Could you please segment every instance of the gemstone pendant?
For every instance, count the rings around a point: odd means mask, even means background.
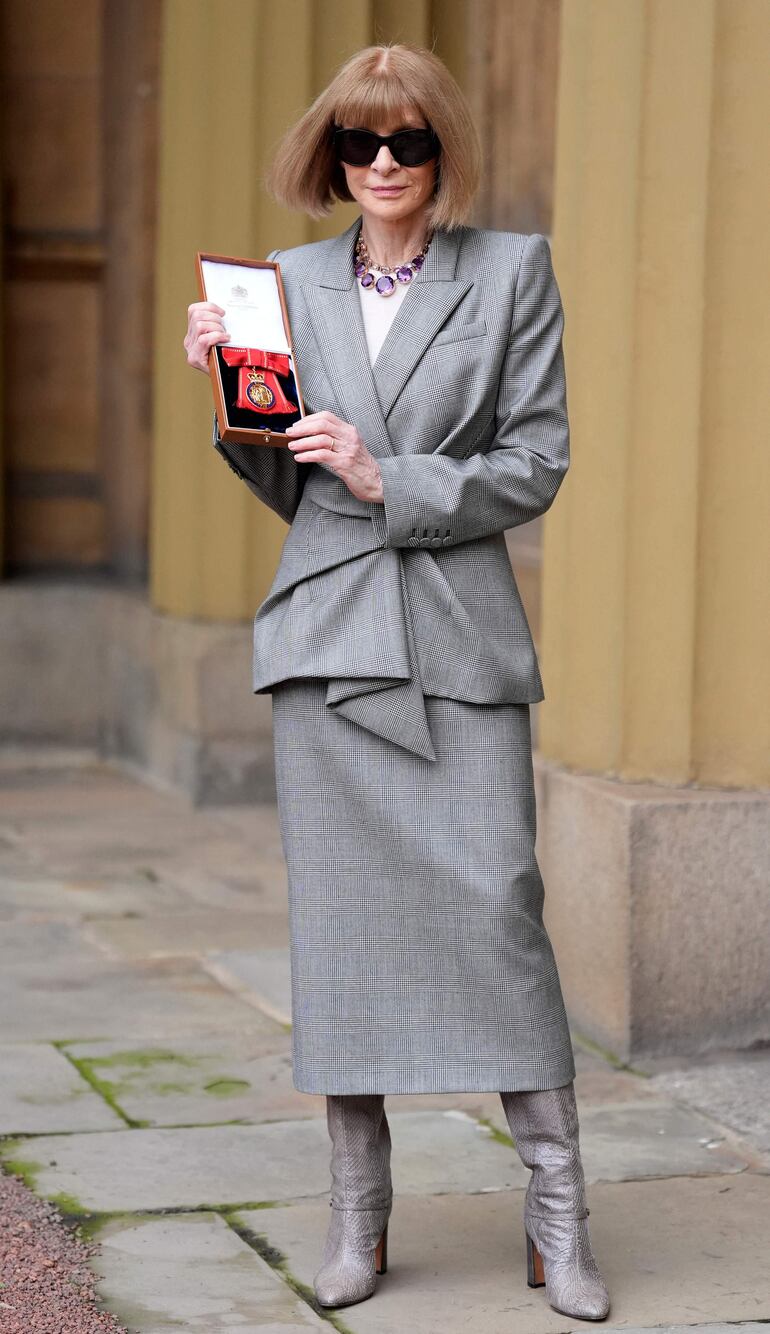
[[[376,283],[376,289],[379,294],[383,296],[389,296],[394,292],[396,284],[392,276],[386,274],[382,274]]]

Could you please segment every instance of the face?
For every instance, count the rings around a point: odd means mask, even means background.
[[[426,208],[433,196],[437,164],[437,159],[432,159],[420,166],[410,167],[401,165],[393,158],[387,145],[381,145],[377,156],[370,165],[361,167],[342,164],[350,193],[358,204],[364,217],[369,216],[385,221],[400,221]],[[408,111],[391,119],[364,127],[352,125],[349,121],[343,122],[345,128],[367,128],[382,136],[393,134],[402,129],[427,128],[425,119],[416,111]]]

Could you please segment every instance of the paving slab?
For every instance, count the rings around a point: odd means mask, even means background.
[[[50,1198],[64,1197],[77,1202],[84,1211],[104,1212],[193,1208],[318,1197],[328,1199],[330,1146],[325,1118],[252,1125],[220,1125],[174,1129],[138,1129],[1,1142],[0,1157],[29,1167],[35,1191]],[[497,1142],[488,1131],[461,1114],[405,1113],[389,1118],[394,1145],[392,1172],[395,1190],[401,1193],[486,1192],[506,1190],[526,1183],[528,1175],[511,1149]]]
[[[272,802],[243,806],[211,806],[207,808],[209,814],[236,833],[241,841],[258,850],[260,859],[279,861],[283,859],[283,848],[276,804]]]
[[[90,820],[109,814],[124,817],[131,812],[156,812],[183,809],[187,804],[184,797],[139,783],[114,768],[87,762],[81,764],[71,763],[65,755],[61,766],[49,764],[44,757],[42,763],[36,765],[26,756],[6,754],[0,756],[0,816],[45,824],[67,818],[80,821],[86,811]]]
[[[219,1215],[207,1212],[162,1218],[142,1216],[109,1220],[96,1234],[102,1250],[91,1263],[101,1278],[95,1290],[128,1328],[141,1334],[175,1334],[181,1329],[216,1334],[307,1334],[307,1330],[331,1329],[291,1288]]]
[[[130,964],[117,963],[100,956],[96,950],[54,950],[49,958],[36,952],[31,942],[28,954],[22,952],[0,965],[0,1012],[3,1016],[3,1038],[16,1041],[123,1038],[168,1040],[176,1036],[221,1031],[236,1033],[264,1031],[268,1021],[260,1012],[220,986],[198,963],[183,959],[168,959]]]
[[[213,952],[207,956],[206,966],[223,986],[229,986],[236,994],[252,998],[256,1004],[282,1023],[291,1024],[291,976],[290,951],[288,946],[284,948]]]
[[[44,1044],[3,1044],[0,1048],[0,1134],[43,1134],[47,1132],[90,1131],[124,1126],[122,1119],[92,1088],[79,1074],[67,1058],[57,1048]]]
[[[170,856],[158,870],[164,880],[182,889],[189,899],[206,908],[248,909],[273,907],[287,912],[288,889],[285,863],[271,860],[241,844],[227,831],[223,833],[212,831],[206,841],[196,852],[194,860],[182,849]]]
[[[592,1104],[619,1103],[630,1101],[665,1100],[664,1095],[653,1090],[647,1078],[611,1066],[595,1053],[575,1044],[574,1051],[577,1074],[575,1082],[579,1113]],[[494,1092],[469,1091],[437,1094],[412,1094],[388,1095],[386,1105],[390,1111],[417,1110],[461,1110],[477,1119],[489,1121],[499,1130],[508,1133],[499,1095]]]
[[[691,1325],[642,1326],[616,1326],[608,1327],[602,1323],[603,1334],[630,1334],[664,1334],[767,1334],[768,1327],[767,1322],[760,1323],[739,1321],[739,1323],[715,1323]]]
[[[207,907],[265,905],[279,893],[286,903],[285,875],[281,877],[281,867],[260,860],[255,850],[238,842],[228,828],[194,812],[128,812],[120,818],[107,816],[90,824],[74,818],[37,823],[15,819],[13,837],[16,854],[27,853],[36,865],[66,879],[86,878],[96,875],[105,880],[143,874],[181,889]]]
[[[733,1054],[729,1057],[667,1070],[654,1074],[650,1082],[656,1090],[695,1107],[750,1139],[761,1152],[770,1153],[770,1045],[759,1050]]]
[[[10,826],[0,822],[0,877],[7,877],[15,876],[21,879],[41,873],[29,849],[19,847],[14,832]]]
[[[644,1098],[641,1102],[599,1106],[578,1104],[581,1156],[587,1181],[619,1181],[646,1177],[739,1172],[745,1170],[749,1161],[732,1142],[728,1142],[721,1127],[695,1110],[680,1106],[669,1100]],[[491,1119],[496,1128],[510,1134],[499,1098]]]
[[[639,1102],[660,1097],[661,1093],[642,1075],[615,1068],[596,1057],[589,1065],[584,1054],[577,1048],[575,1052],[576,1068],[575,1088],[579,1111],[589,1105],[617,1104],[623,1102]]]
[[[267,1018],[264,1032],[178,1039],[171,1044],[146,1044],[141,1046],[118,1042],[69,1044],[68,1051],[74,1059],[84,1062],[85,1070],[107,1087],[111,1098],[130,1119],[150,1126],[197,1125],[236,1121],[255,1122],[325,1116],[325,1098],[298,1092],[292,1083],[291,1036]]]
[[[20,919],[26,922],[44,921],[52,919],[81,921],[91,916],[131,919],[154,913],[173,914],[176,921],[189,910],[189,899],[182,890],[169,884],[162,884],[144,875],[132,874],[103,879],[94,876],[70,879],[39,874],[7,874],[0,866],[0,920]]]
[[[156,912],[124,918],[104,917],[90,919],[86,928],[87,938],[114,957],[127,959],[158,958],[181,955],[199,957],[209,953],[242,947],[245,942],[253,942],[263,948],[287,947],[289,934],[286,912],[281,910],[203,910],[191,909],[189,899],[177,890],[179,897],[185,905],[185,911],[166,914]]]
[[[590,1195],[592,1244],[612,1298],[611,1328],[640,1330],[665,1325],[708,1326],[708,1321],[760,1321],[770,1319],[770,1267],[766,1264],[770,1207],[770,1177],[745,1174],[734,1178],[687,1178],[596,1185]],[[527,1288],[521,1191],[487,1196],[396,1197],[389,1232],[389,1268],[372,1299],[339,1312],[347,1328],[357,1334],[391,1334],[398,1330],[419,1330],[421,1334],[467,1334],[469,1328],[497,1334],[553,1334],[587,1328],[586,1322],[559,1315],[548,1306],[544,1290]],[[284,1255],[291,1274],[309,1285],[319,1264],[329,1209],[314,1203],[261,1211],[238,1210],[236,1218]]]

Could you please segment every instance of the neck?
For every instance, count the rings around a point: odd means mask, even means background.
[[[364,214],[362,224],[362,235],[373,264],[378,267],[391,267],[409,260],[421,250],[426,240],[428,228],[425,212],[421,211],[403,219],[387,221]]]

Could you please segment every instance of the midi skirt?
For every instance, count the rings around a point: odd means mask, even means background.
[[[555,958],[542,918],[544,888],[535,854],[536,814],[529,703],[494,705],[427,696],[424,701],[437,760],[422,758],[328,708],[325,679],[301,678],[279,682],[271,692],[279,822],[288,872],[292,1008],[293,1085],[312,1094],[421,1093],[557,1088],[575,1077],[574,1056]]]

